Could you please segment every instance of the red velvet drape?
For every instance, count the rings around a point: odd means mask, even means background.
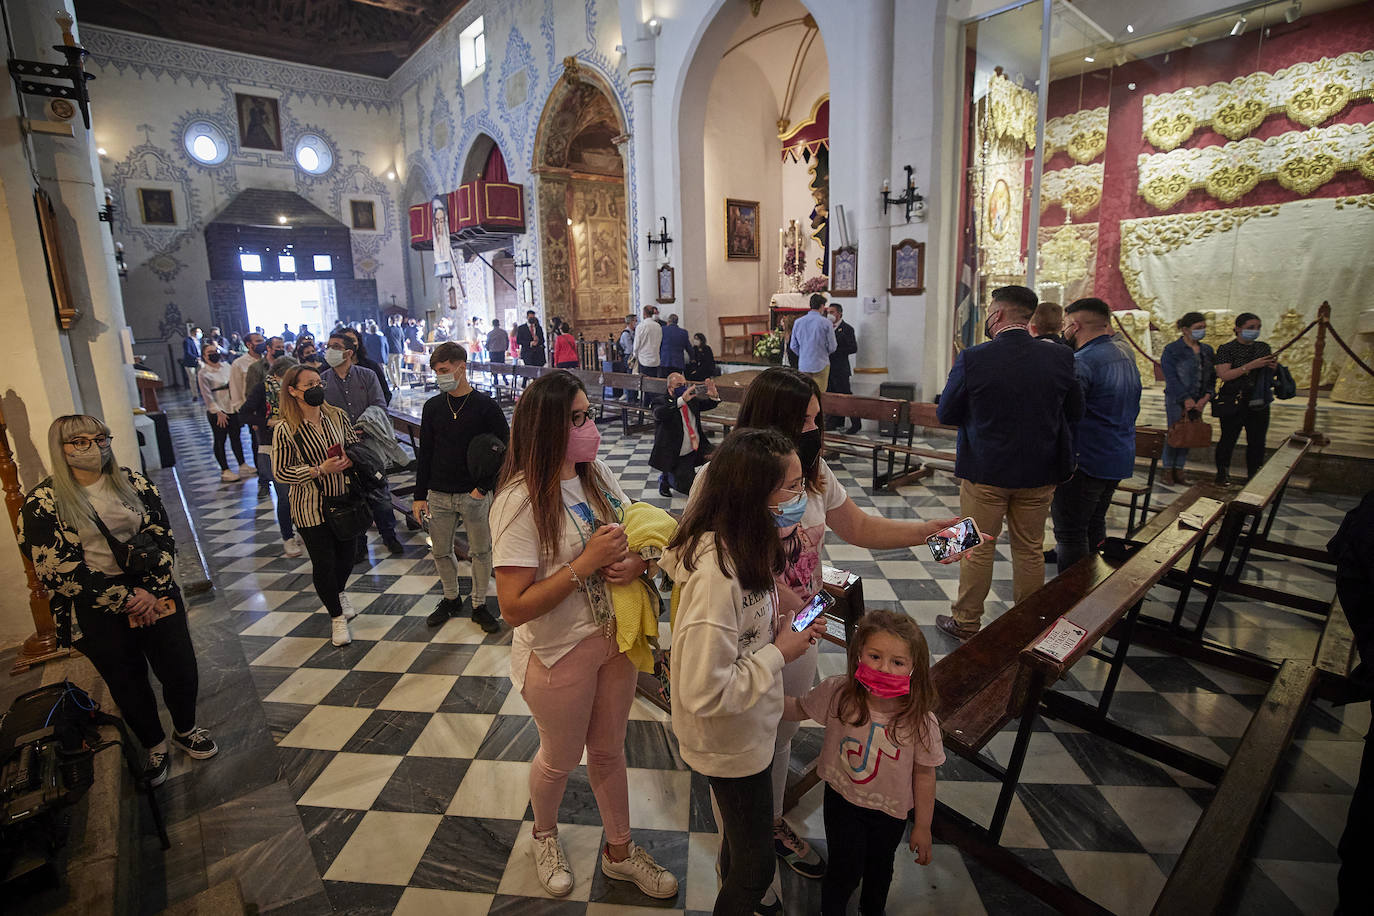
[[[1224,38],[1108,69],[1054,81],[1049,88],[1048,118],[1106,105],[1110,108],[1101,205],[1096,212],[1074,215],[1074,221],[1099,223],[1099,242],[1094,293],[1118,308],[1135,308],[1120,276],[1120,220],[1175,213],[1288,202],[1304,198],[1271,180],[1262,181],[1253,191],[1226,205],[1197,190],[1191,192],[1170,211],[1157,211],[1137,195],[1137,155],[1159,152],[1142,137],[1142,96],[1230,80],[1262,69],[1271,73],[1295,63],[1374,48],[1374,17],[1366,3],[1301,18],[1296,23],[1269,23],[1266,36],[1260,28],[1234,38]],[[1374,192],[1374,183],[1353,170],[1340,172],[1311,197],[1334,197]],[[1324,124],[1374,122],[1374,101],[1359,99]],[[1262,139],[1307,128],[1278,113],[1269,116],[1250,136]],[[1203,127],[1182,145],[1189,148],[1226,144],[1229,139]],[[1041,226],[1063,225],[1065,212],[1056,204],[1042,215]],[[1046,163],[1045,172],[1077,164],[1062,150]]]
[[[497,182],[504,183],[509,181],[507,167],[498,145],[493,145],[483,168],[481,179],[490,182]]]

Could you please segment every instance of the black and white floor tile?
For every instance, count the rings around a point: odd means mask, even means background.
[[[596,866],[601,830],[584,769],[573,775],[562,810],[560,832],[577,880],[569,899],[551,901],[533,875],[526,776],[539,737],[527,709],[507,678],[511,631],[487,636],[469,619],[455,619],[432,631],[424,622],[441,593],[422,533],[400,530],[405,556],[389,556],[376,536],[348,589],[361,615],[353,622],[354,644],[343,649],[329,645],[329,623],[311,588],[308,559],[283,559],[271,500],[257,500],[256,481],[220,485],[202,414],[175,400],[170,408],[180,475],[201,542],[264,714],[277,774],[300,816],[290,834],[308,844],[323,890],[277,911],[514,914],[709,912],[717,886],[713,866],[717,842],[703,781],[684,766],[663,712],[637,699],[627,739],[632,812],[637,839],[681,879],[676,900],[655,901],[602,876]],[[1212,791],[1201,782],[1050,720],[1036,732],[1004,840],[1048,876],[1067,881],[1117,914],[1147,913]],[[1319,702],[1308,717],[1288,760],[1246,878],[1239,912],[1328,913],[1334,905],[1335,848],[1358,767],[1368,708],[1336,709]],[[1142,649],[1134,650],[1113,707],[1132,725],[1222,762],[1234,749],[1267,685]],[[926,869],[899,855],[891,913],[1028,913],[1046,908],[951,846],[940,846]],[[933,624],[956,592],[958,569],[925,562],[916,550],[868,551],[831,540],[826,560],[863,576],[868,605],[905,611],[920,623],[937,658],[954,646]],[[1251,602],[1224,599],[1213,617],[1216,638],[1280,655],[1309,655],[1318,632],[1315,622]],[[844,460],[831,465],[856,502],[867,510],[906,518],[957,515],[957,486],[944,474],[896,492],[869,492],[866,462]],[[602,453],[631,496],[665,506],[647,464],[651,435],[620,437],[618,424],[605,423]],[[1303,543],[1325,543],[1351,502],[1291,493],[1274,533]],[[995,783],[952,755],[940,773],[939,798],[984,823],[997,796]],[[1328,570],[1289,562],[1255,561],[1249,576],[1326,595],[1333,590]],[[812,791],[788,817],[800,833],[825,848],[819,791]],[[988,614],[995,615],[1011,600],[1011,571],[1005,544],[999,544]],[[786,874],[787,912],[818,912],[818,885]],[[1106,667],[1088,658],[1064,687],[1087,697],[1102,687]],[[822,677],[843,670],[843,654],[829,645],[821,660]],[[817,750],[819,731],[808,727],[796,744],[800,754]],[[1004,762],[1014,736],[1007,731],[989,749]]]

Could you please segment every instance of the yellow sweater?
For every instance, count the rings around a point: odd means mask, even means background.
[[[640,671],[652,672],[654,668],[653,648],[657,648],[659,598],[641,578],[629,584],[608,586],[617,621],[617,642],[619,650],[627,655]],[[636,552],[652,547],[664,549],[676,530],[677,522],[669,513],[648,503],[634,502],[625,510],[624,525],[630,550]]]

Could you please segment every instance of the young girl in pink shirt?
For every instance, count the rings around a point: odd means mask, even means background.
[[[827,678],[802,697],[787,697],[783,718],[792,722],[810,718],[825,725],[825,736],[817,771],[826,784],[823,812],[830,859],[822,884],[822,916],[843,915],[855,888],[862,884],[859,913],[871,916],[883,914],[893,871],[894,855],[911,818],[908,845],[920,865],[930,864],[932,843],[931,824],[935,795],[935,768],[945,761],[939,725],[933,712],[935,693],[929,670],[929,650],[918,625],[907,615],[874,609],[863,616],[849,645],[847,675]]]

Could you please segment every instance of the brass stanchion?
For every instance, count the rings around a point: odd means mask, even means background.
[[[54,659],[68,656],[70,652],[57,646],[55,627],[49,604],[49,594],[42,586],[29,559],[20,552],[27,577],[30,607],[36,631],[23,644],[10,674],[18,674],[32,667]],[[3,488],[6,506],[17,543],[19,515],[24,499],[15,462],[9,444],[3,408],[0,404],[0,484]]]
[[[1302,428],[1294,434],[1310,440],[1316,445],[1323,446],[1330,444],[1329,437],[1315,430],[1317,400],[1322,377],[1323,357],[1327,330],[1330,323],[1331,306],[1325,300],[1319,308],[1317,320],[1317,337],[1314,345],[1312,366],[1307,405]]]

